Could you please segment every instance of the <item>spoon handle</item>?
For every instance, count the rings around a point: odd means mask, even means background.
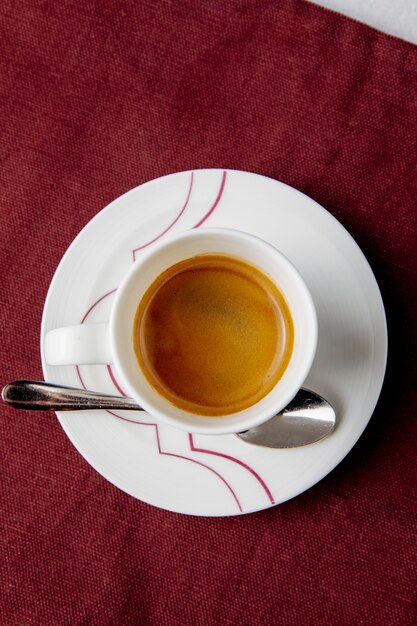
[[[2,398],[4,402],[16,408],[31,410],[54,411],[63,411],[97,409],[104,409],[143,410],[132,398],[112,396],[100,393],[56,385],[48,383],[24,380],[18,380],[7,384],[2,391]]]

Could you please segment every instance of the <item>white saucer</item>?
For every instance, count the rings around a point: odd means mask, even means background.
[[[233,435],[217,436],[190,435],[156,422],[148,413],[120,412],[117,416],[106,411],[57,413],[61,424],[75,447],[94,468],[116,486],[140,500],[165,509],[193,515],[224,516],[257,511],[292,498],[318,482],[344,458],[364,430],[374,410],[383,382],[387,352],[387,337],[384,307],[373,273],[358,246],[337,220],[311,199],[290,187],[268,178],[240,171],[198,170],[170,175],[135,188],[113,202],[86,225],[65,254],[51,283],[43,314],[41,344],[47,331],[59,326],[107,320],[114,292],[122,277],[141,250],[163,235],[196,227],[212,226],[234,228],[258,235],[277,247],[294,263],[304,278],[315,300],[319,322],[319,339],[317,356],[305,385],[327,398],[336,409],[338,423],[335,432],[323,441],[298,449],[274,450],[248,445]],[[106,366],[59,367],[46,365],[42,349],[43,370],[46,381],[81,387],[80,378],[86,388],[118,394],[116,374]]]

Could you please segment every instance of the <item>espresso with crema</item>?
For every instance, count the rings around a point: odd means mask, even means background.
[[[282,293],[266,274],[254,266],[236,257],[220,254],[203,254],[175,264],[160,275],[150,286],[139,303],[134,322],[133,343],[138,363],[150,385],[162,396],[177,407],[193,414],[217,417],[241,411],[258,402],[270,392],[285,372],[292,354],[294,338],[294,325],[288,305]]]

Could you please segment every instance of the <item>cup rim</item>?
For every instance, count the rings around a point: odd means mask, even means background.
[[[157,418],[171,426],[188,432],[217,435],[237,433],[259,425],[271,418],[288,404],[300,389],[310,370],[316,353],[318,329],[317,314],[312,296],[303,278],[289,259],[275,247],[258,236],[234,229],[211,227],[196,229],[168,235],[163,241],[155,243],[150,249],[143,252],[127,273],[117,291],[111,312],[109,325],[111,350],[116,369],[125,388],[151,416]],[[297,371],[297,375],[292,382],[268,411],[263,410],[251,417],[238,419],[239,414],[255,407],[276,390],[279,381],[267,395],[255,404],[242,411],[222,416],[210,417],[202,416],[185,411],[181,411],[187,418],[179,419],[178,417],[161,410],[139,392],[125,371],[124,357],[119,348],[117,337],[117,328],[119,319],[123,314],[122,308],[125,296],[130,284],[142,268],[165,250],[186,240],[208,237],[215,235],[237,239],[241,242],[246,240],[269,251],[281,264],[303,292],[303,296],[308,309],[307,315],[309,324],[309,349],[303,350],[303,360]],[[140,376],[155,397],[160,395],[152,387],[136,362]],[[171,403],[161,395],[168,408]],[[144,292],[150,286],[151,280],[144,286]],[[240,258],[245,259],[244,250]],[[173,404],[173,411],[179,411]],[[260,264],[259,269],[266,273]],[[172,263],[165,266],[171,267]]]

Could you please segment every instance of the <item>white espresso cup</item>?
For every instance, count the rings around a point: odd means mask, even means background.
[[[263,423],[284,408],[299,391],[311,368],[317,345],[317,318],[313,301],[305,282],[290,261],[274,247],[255,236],[234,230],[214,228],[187,231],[156,243],[139,257],[125,276],[116,293],[108,323],[84,324],[54,329],[46,334],[44,348],[45,360],[50,365],[113,364],[119,382],[126,393],[133,398],[151,415],[170,425],[190,432],[208,434],[223,434],[241,432]],[[174,405],[154,389],[140,368],[134,349],[133,338],[134,319],[140,302],[146,291],[165,270],[182,261],[202,254],[222,254],[237,257],[256,267],[269,277],[282,293],[289,307],[294,327],[294,345],[289,362],[282,376],[270,392],[254,404],[236,413],[213,417],[190,413]]]

